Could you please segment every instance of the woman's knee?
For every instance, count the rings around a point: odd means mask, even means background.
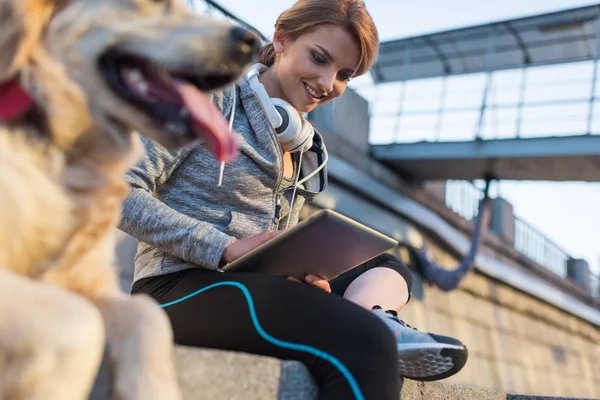
[[[412,272],[409,267],[402,262],[395,256],[385,253],[378,256],[378,264],[371,267],[371,268],[382,267],[389,268],[395,271],[403,277],[407,284],[409,290],[410,292],[412,288],[413,280]]]
[[[344,344],[346,348],[352,355],[351,360],[356,363],[355,367],[360,370],[364,368],[370,368],[369,363],[374,363],[379,366],[387,368],[396,368],[397,364],[397,351],[395,338],[389,328],[376,316],[369,311],[357,306],[353,316],[347,317],[345,322],[340,327],[342,334],[340,339]]]

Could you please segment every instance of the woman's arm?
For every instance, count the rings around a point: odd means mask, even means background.
[[[126,178],[130,186],[130,192],[122,207],[122,213],[119,228],[140,241],[156,247],[188,262],[210,269],[217,269],[225,249],[233,239],[210,224],[190,217],[173,209],[155,197],[154,194],[184,159],[189,151],[170,152],[156,143],[143,139],[146,154],[142,161],[127,173]]]
[[[173,209],[154,196],[158,188],[166,182],[190,151],[190,147],[176,152],[169,151],[155,142],[142,138],[145,150],[145,154],[142,160],[125,175],[130,187],[130,192],[123,205],[119,228],[142,242],[149,244],[186,261],[210,269],[217,269],[226,247],[235,239],[225,234],[210,224],[190,217]],[[233,102],[232,96],[234,95],[232,88],[226,88],[209,94],[215,104],[226,117],[230,115]]]

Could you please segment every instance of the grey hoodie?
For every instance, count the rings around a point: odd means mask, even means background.
[[[290,226],[297,222],[299,211],[305,201],[311,201],[327,187],[326,167],[299,187],[292,212],[288,213],[293,181],[283,178],[283,164],[282,151],[274,132],[260,103],[246,80],[237,83],[234,128],[240,135],[240,155],[234,162],[225,166],[222,186],[218,186],[219,162],[201,145],[189,146],[181,151],[171,152],[156,143],[143,139],[146,154],[140,163],[129,171],[126,178],[130,186],[130,192],[123,206],[119,228],[137,239],[139,243],[135,261],[134,281],[147,277],[166,274],[190,268],[218,269],[223,252],[232,239],[249,237],[267,230],[276,230],[290,218]],[[303,156],[301,177],[307,175],[322,163],[326,151],[321,135],[315,131],[314,146]],[[213,101],[229,120],[232,111],[233,88],[212,93]],[[296,155],[293,159],[295,170],[300,158]]]

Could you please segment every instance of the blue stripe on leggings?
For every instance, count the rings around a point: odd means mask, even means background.
[[[179,303],[210,289],[221,286],[233,286],[239,288],[245,296],[249,309],[251,318],[255,328],[259,335],[267,341],[279,347],[308,353],[329,362],[338,369],[348,382],[357,400],[364,400],[364,397],[355,379],[346,367],[335,357],[327,353],[310,346],[283,341],[273,337],[264,331],[258,320],[253,302],[252,296],[246,286],[238,282],[232,281],[226,281],[207,286],[177,300],[165,304],[159,305],[162,309]]]

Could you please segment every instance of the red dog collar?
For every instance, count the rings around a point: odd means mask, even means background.
[[[0,85],[0,122],[8,122],[22,116],[34,106],[34,102],[30,95],[18,84],[16,80],[12,80]]]

